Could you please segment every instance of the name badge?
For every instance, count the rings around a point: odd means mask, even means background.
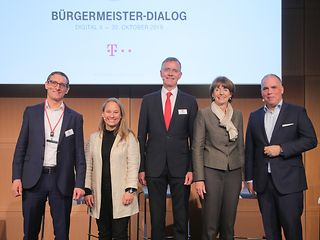
[[[180,115],[184,115],[188,114],[187,111],[187,109],[178,109],[178,114]]]
[[[73,129],[68,129],[70,130],[66,130],[65,133],[65,137],[68,137],[74,134]]]

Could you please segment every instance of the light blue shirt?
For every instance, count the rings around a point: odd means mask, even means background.
[[[265,104],[264,109],[265,113],[264,118],[264,122],[265,130],[267,137],[269,143],[270,143],[273,131],[277,120],[282,106],[283,100],[281,100],[273,110],[268,109],[268,108]],[[270,161],[269,163],[268,161],[268,173],[271,173]]]

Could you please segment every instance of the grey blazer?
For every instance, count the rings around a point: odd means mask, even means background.
[[[210,107],[208,107],[198,111],[198,113],[194,123],[194,127],[192,147],[194,175],[194,181],[205,180],[204,171],[204,167],[207,167],[222,170],[233,170],[241,168],[243,169],[244,163],[244,151],[243,128],[243,122],[242,113],[238,110],[234,110],[233,115],[231,120],[238,131],[238,139],[234,142],[230,141],[228,133],[225,128],[219,125],[219,119],[212,111]]]

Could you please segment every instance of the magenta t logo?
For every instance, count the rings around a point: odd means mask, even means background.
[[[114,43],[111,43],[107,44],[107,52],[108,56],[113,57],[119,54],[131,54],[133,50],[131,49],[133,48],[122,48],[118,46],[119,45]]]
[[[107,51],[109,54],[109,56],[115,56],[115,54],[117,51],[117,44],[107,44]]]

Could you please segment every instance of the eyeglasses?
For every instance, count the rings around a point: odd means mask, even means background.
[[[53,87],[57,87],[59,85],[60,88],[68,88],[68,84],[64,83],[60,83],[56,81],[52,80],[47,80],[47,83],[53,86]]]

